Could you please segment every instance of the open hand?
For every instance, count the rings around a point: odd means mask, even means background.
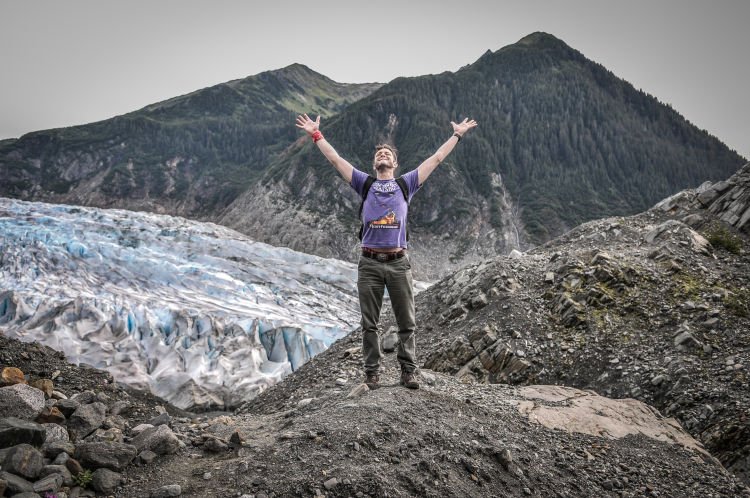
[[[296,125],[297,127],[302,129],[310,135],[311,135],[316,131],[318,131],[320,123],[320,115],[318,115],[316,120],[314,121],[309,118],[307,114],[297,116]]]
[[[466,118],[460,123],[456,123],[452,121],[451,122],[454,132],[462,136],[469,130],[474,127],[478,125],[476,121],[472,119],[472,120]]]

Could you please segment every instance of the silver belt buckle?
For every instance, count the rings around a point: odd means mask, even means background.
[[[387,253],[377,253],[376,258],[378,261],[383,262],[387,261],[388,255]]]

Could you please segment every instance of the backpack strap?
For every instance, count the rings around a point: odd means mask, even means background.
[[[368,176],[364,183],[361,203],[359,207],[358,217],[361,221],[364,203],[367,196],[369,192],[370,188],[376,179],[375,177],[368,175]],[[361,241],[363,236],[364,226],[362,220],[359,232],[359,240]]]
[[[395,179],[395,180],[401,190],[405,200],[409,207],[409,203],[408,188],[406,182],[403,177],[399,177]],[[406,222],[407,223],[406,230],[406,240],[409,241],[408,219],[407,215]]]

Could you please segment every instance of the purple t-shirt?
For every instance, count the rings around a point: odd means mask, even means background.
[[[362,241],[362,246],[372,248],[386,248],[407,247],[406,234],[406,223],[408,212],[408,207],[401,190],[395,180],[374,180],[363,206],[362,213],[362,221],[364,225]],[[409,201],[421,186],[418,182],[418,173],[416,169],[403,175],[403,178],[406,182]],[[362,197],[364,184],[369,175],[355,168],[352,173],[351,187]]]

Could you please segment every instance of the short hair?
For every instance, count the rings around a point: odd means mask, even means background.
[[[397,158],[398,153],[397,149],[393,146],[389,144],[383,143],[375,145],[376,152],[384,148],[390,150],[392,153],[394,157],[394,162],[398,164],[398,156]]]

